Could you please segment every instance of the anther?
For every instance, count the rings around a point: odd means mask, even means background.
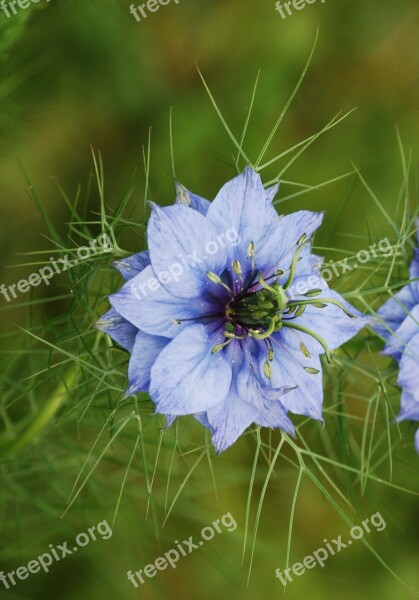
[[[213,283],[221,285],[226,289],[228,290],[231,295],[234,295],[233,292],[228,285],[223,282],[219,276],[214,273],[210,271],[209,270],[206,274],[207,278]]]
[[[308,349],[304,343],[302,341],[300,344],[300,349],[304,355],[308,358],[311,358],[311,355]]]
[[[234,260],[232,264],[233,269],[236,275],[242,276],[242,268],[240,263],[238,260]]]
[[[265,361],[264,366],[264,372],[265,376],[269,379],[271,379],[272,375],[272,372],[271,367],[268,361]]]
[[[212,355],[218,352],[224,348],[229,344],[231,340],[227,340],[226,342],[219,344],[215,346],[211,349],[211,353]]]
[[[309,297],[308,298],[317,296],[321,294],[323,290],[319,288],[317,288],[315,289],[309,290],[307,293],[303,294],[305,297]]]

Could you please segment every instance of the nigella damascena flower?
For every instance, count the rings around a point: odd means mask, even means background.
[[[387,341],[383,353],[391,356],[399,362],[398,384],[402,388],[401,401],[401,410],[398,417],[398,421],[409,420],[419,421],[419,280],[419,248],[416,248],[410,270],[410,277],[411,281],[383,305],[377,312],[382,322],[374,329]],[[416,449],[419,454],[419,428],[415,438]],[[419,243],[419,219],[415,220],[418,241]]]
[[[156,406],[156,412],[168,416],[169,423],[178,415],[193,415],[211,431],[214,446],[219,453],[232,444],[251,423],[295,433],[289,412],[321,420],[323,399],[321,355],[337,348],[357,333],[368,321],[327,285],[320,275],[321,260],[310,252],[312,235],[321,224],[323,214],[303,211],[279,217],[272,204],[278,186],[265,190],[257,173],[248,167],[243,173],[225,185],[211,203],[178,186],[177,204],[163,209],[154,204],[147,232],[149,250],[115,264],[127,281],[120,291],[110,297],[112,308],[98,323],[99,327],[130,352],[128,396],[140,391],[148,391]]]

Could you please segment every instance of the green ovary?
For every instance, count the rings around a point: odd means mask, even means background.
[[[272,321],[274,324],[274,330],[277,331],[282,327],[282,315],[287,306],[288,299],[282,286],[276,283],[274,283],[259,291],[246,294],[242,297],[235,300],[230,303],[227,310],[227,316],[233,321],[239,325],[246,327],[267,329],[272,327]]]

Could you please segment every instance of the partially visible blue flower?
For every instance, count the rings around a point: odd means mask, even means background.
[[[383,353],[393,357],[399,364],[398,384],[402,388],[401,401],[401,410],[397,421],[411,420],[419,421],[419,248],[416,247],[410,269],[410,282],[384,304],[377,312],[382,322],[374,328],[386,341]],[[417,452],[419,453],[419,428],[414,439]],[[415,222],[419,244],[419,217]]]
[[[304,415],[321,421],[323,397],[321,355],[337,348],[356,334],[369,321],[329,287],[320,274],[321,259],[311,253],[311,238],[322,222],[323,214],[303,211],[279,217],[271,203],[279,187],[264,189],[259,175],[248,167],[243,173],[225,185],[211,203],[178,186],[176,205],[163,208],[154,205],[147,232],[149,250],[115,264],[127,281],[120,291],[110,297],[112,308],[96,325],[130,352],[128,395],[147,390],[156,405],[156,412],[167,416],[169,424],[179,415],[193,415],[211,431],[213,445],[219,453],[232,445],[251,423],[295,433],[288,413]]]

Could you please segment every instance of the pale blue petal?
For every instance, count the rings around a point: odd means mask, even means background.
[[[311,254],[303,251],[301,259],[297,265],[295,276],[290,287],[286,290],[286,294],[289,300],[305,300],[309,299],[304,295],[309,291],[315,289],[321,290],[321,293],[325,298],[330,289],[327,283],[317,270],[313,270],[312,265]],[[287,278],[287,273],[284,277],[278,278],[278,283],[283,283]]]
[[[212,432],[212,429],[208,421],[207,414],[206,412],[201,412],[203,413],[198,413],[194,414],[194,417],[203,425]]]
[[[324,289],[328,289],[327,283],[323,279],[319,270],[322,264],[323,259],[311,253],[310,249],[307,245],[299,253],[299,259],[296,266],[292,284],[287,293],[289,297],[301,295],[299,289],[301,285],[305,291],[303,293],[311,289],[317,288]],[[277,278],[278,283],[284,285],[289,276],[290,263],[285,261],[281,263],[284,267],[284,274]]]
[[[241,399],[257,408],[257,415],[253,421],[257,424],[273,428],[279,428],[293,435],[294,433],[294,427],[285,410],[281,402],[285,394],[289,393],[292,388],[288,386],[279,387],[275,388],[264,384],[261,378],[257,377],[258,365],[252,360],[247,360],[238,374],[236,385],[238,394]],[[259,351],[263,347],[259,344]],[[247,348],[250,349],[250,343]]]
[[[232,368],[223,351],[212,354],[211,350],[219,339],[219,334],[210,335],[206,326],[195,324],[184,328],[161,352],[152,369],[151,376],[150,394],[156,405],[156,412],[166,414],[185,415],[204,412],[224,400],[230,389],[232,377]]]
[[[392,356],[396,360],[400,360],[405,348],[415,334],[416,335],[419,331],[419,304],[413,308],[408,316],[404,320],[400,326],[396,331],[389,339],[384,349],[383,354]],[[419,360],[418,362],[418,370],[419,368]]]
[[[151,264],[150,251],[146,250],[130,256],[113,262],[112,264],[118,269],[125,280],[129,280],[142,271],[147,266]],[[210,203],[209,201],[189,191],[183,186],[177,182],[176,186],[177,194],[176,199],[176,203],[185,205],[199,212],[204,215],[207,213]]]
[[[409,274],[411,279],[417,281],[412,281],[411,285],[411,289],[416,302],[419,303],[419,248],[414,249],[414,256],[410,267]],[[418,234],[419,236],[419,231]]]
[[[322,267],[324,263],[324,257],[321,257],[314,254],[310,254],[309,259],[312,270],[316,272],[320,270]]]
[[[212,433],[212,442],[218,454],[222,452],[232,445],[240,436],[255,420],[258,416],[258,412],[255,406],[244,401],[237,395],[234,386],[225,400],[207,411],[207,417]]]
[[[220,236],[226,232],[220,231],[199,213],[184,206],[178,205],[162,209],[154,205],[147,232],[152,265],[157,277],[168,291],[175,296],[188,299],[197,297],[213,291],[215,284],[211,283],[206,275],[208,271],[220,275],[228,265],[228,259],[225,242]],[[219,295],[223,288],[217,287],[216,291]]]
[[[295,430],[291,420],[289,418],[286,411],[280,402],[276,401],[276,402],[267,403],[258,410],[258,415],[254,420],[255,424],[265,427],[280,429],[291,435],[295,435]]]
[[[400,422],[407,420],[419,420],[419,391],[417,394],[411,393],[406,390],[402,390],[401,399],[401,407],[399,415],[397,417],[397,421]]]
[[[372,319],[363,315],[347,302],[334,290],[328,289],[312,300],[320,302],[330,299],[340,302],[355,318],[350,317],[338,306],[330,304],[323,308],[307,305],[303,314],[296,318],[290,319],[284,316],[282,329],[279,334],[283,344],[294,349],[299,349],[302,341],[310,352],[318,354],[324,353],[324,347],[311,335],[285,327],[288,319],[291,324],[308,329],[321,336],[330,350],[336,349],[356,335],[361,329],[372,323]]]
[[[131,352],[134,345],[136,335],[138,331],[138,328],[128,321],[114,309],[111,309],[96,322],[95,327],[109,335],[112,339],[129,352]]]
[[[265,348],[262,344],[258,343],[258,348],[254,356],[251,356],[249,350],[251,346],[250,342],[245,343],[247,348],[246,357],[239,372],[235,376],[238,395],[247,402],[252,404],[258,408],[258,410],[262,409],[265,403],[270,404],[281,399],[290,390],[292,386],[286,384],[282,386],[274,387],[264,382],[265,377],[259,376],[258,356],[262,355],[266,360]]]
[[[280,185],[280,183],[278,183],[266,189],[265,188],[265,192],[268,200],[272,203],[275,198],[276,194],[277,195]]]
[[[207,213],[210,205],[209,201],[193,193],[188,190],[182,185],[180,183],[176,183],[176,203],[179,204],[184,205],[197,211],[205,216]]]
[[[324,212],[316,212],[301,210],[285,216],[281,216],[280,221],[281,228],[280,235],[280,239],[276,240],[280,245],[280,252],[281,256],[286,256],[292,259],[297,242],[304,234],[307,240],[311,239],[313,235],[322,223],[324,216]]]
[[[166,419],[166,427],[164,428],[168,428],[173,424],[177,417],[177,415],[164,415]]]
[[[323,213],[315,213],[307,211],[300,211],[289,215],[280,217],[279,225],[267,240],[263,249],[262,257],[265,262],[265,268],[261,269],[264,276],[272,275],[277,270],[283,270],[283,275],[277,278],[278,283],[283,284],[287,281],[292,262],[296,252],[298,249],[298,260],[294,278],[297,279],[303,276],[315,276],[320,277],[319,270],[324,260],[311,253],[309,244],[316,229],[320,226],[323,219]],[[301,249],[298,242],[306,238],[306,245]]]
[[[386,340],[395,332],[404,320],[410,311],[415,305],[417,303],[413,294],[411,285],[407,285],[398,292],[391,298],[377,311],[377,315],[380,319],[380,322],[373,327],[375,331]]]
[[[411,339],[404,350],[403,355],[400,361],[399,369],[398,384],[408,393],[414,395],[416,402],[419,398],[419,330]]]
[[[171,295],[158,281],[151,266],[144,269],[139,275],[127,282],[119,292],[110,296],[110,302],[115,309],[138,328],[150,334],[171,338],[178,334],[187,323],[175,324],[175,320],[196,318],[213,313],[215,309],[213,304],[203,299],[199,298],[186,301]]]
[[[171,340],[163,337],[152,336],[139,330],[137,334],[129,363],[128,377],[129,381],[129,387],[125,395],[127,397],[135,394],[141,391],[148,391],[150,383],[150,379],[151,369],[161,351]]]
[[[146,250],[139,253],[133,255],[126,258],[120,259],[112,263],[120,272],[123,277],[127,281],[131,279],[143,271],[144,268],[151,264],[150,255],[149,251]]]
[[[272,252],[270,239],[278,232],[279,224],[279,218],[262,184],[260,176],[248,167],[244,172],[223,186],[208,210],[207,219],[216,224],[221,231],[231,230],[236,232],[240,240],[239,244],[230,246],[230,259],[238,260],[241,264],[243,273],[247,276],[251,269],[251,262],[247,252],[250,243],[254,243],[255,253],[255,263],[256,269],[264,268]]]
[[[321,361],[317,355],[308,358],[300,352],[292,350],[278,340],[278,334],[274,334],[274,360],[270,363],[271,369],[271,379],[266,378],[263,367],[267,356],[261,353],[259,359],[259,371],[265,385],[275,388],[294,388],[279,398],[281,405],[288,411],[294,414],[304,415],[322,421],[323,386]],[[308,373],[303,369],[306,367],[317,370],[317,374]]]
[[[281,216],[273,232],[269,231],[261,253],[262,264],[258,266],[264,277],[270,276],[277,270],[281,270],[285,273],[276,280],[282,284],[287,280],[293,259],[298,249],[299,262],[297,263],[296,276],[316,274],[321,263],[319,259],[310,253],[310,248],[309,244],[315,231],[320,225],[323,219],[323,213],[315,213],[307,211],[300,211],[291,215]],[[305,240],[305,246],[300,249],[301,240]],[[256,258],[258,254],[255,249]]]

